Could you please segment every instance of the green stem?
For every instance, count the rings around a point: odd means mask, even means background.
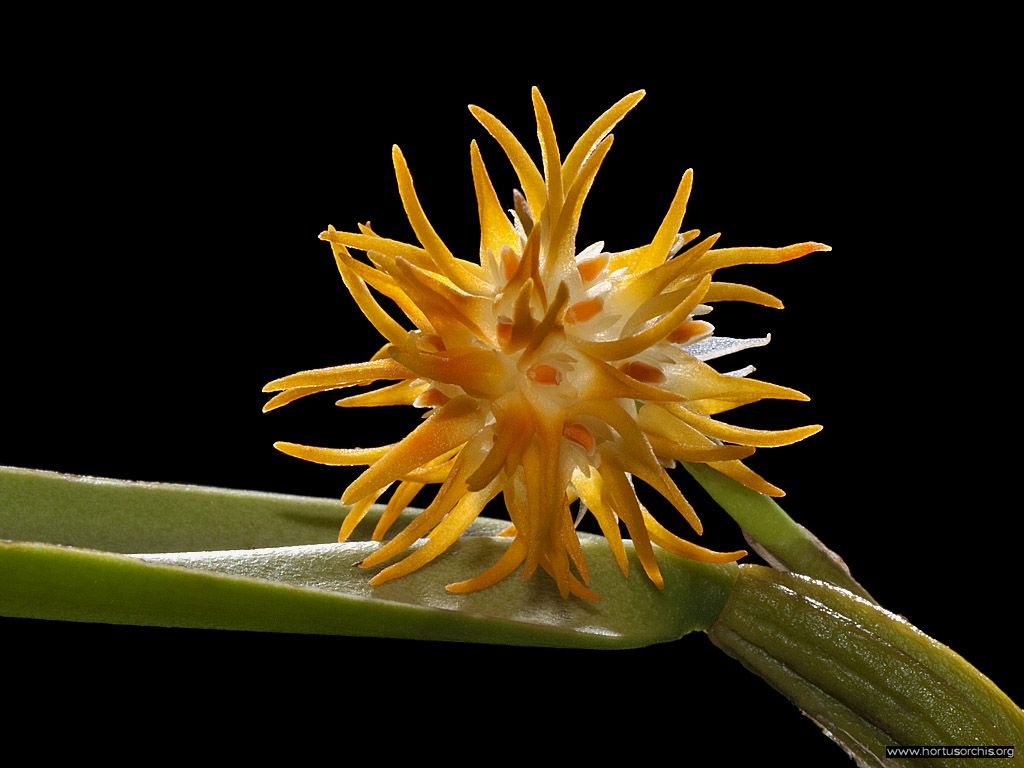
[[[726,512],[739,524],[751,545],[773,566],[782,570],[804,574],[837,585],[873,602],[873,598],[850,574],[844,562],[808,530],[796,522],[771,498],[749,489],[705,464],[683,463],[685,468]]]
[[[990,762],[949,757],[903,761],[885,757],[886,745],[975,745],[1024,747],[1024,713],[1000,689],[957,654],[883,609],[834,586],[799,575],[782,573],[765,567],[744,565],[725,609],[707,633],[713,642],[790,699],[863,766],[963,766],[1024,764],[1023,756]]]

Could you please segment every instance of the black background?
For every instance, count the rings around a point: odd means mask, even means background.
[[[1016,326],[998,313],[1012,290],[993,267],[1016,256],[999,231],[1004,140],[987,91],[955,56],[909,51],[882,33],[848,46],[753,40],[740,60],[729,47],[690,52],[681,42],[657,55],[638,37],[618,49],[587,43],[557,62],[506,44],[377,48],[324,28],[279,44],[269,37],[253,48],[225,29],[168,36],[44,39],[7,83],[6,202],[2,291],[5,397],[0,465],[333,497],[354,475],[285,458],[270,447],[278,439],[337,446],[387,443],[407,430],[417,414],[395,408],[363,415],[316,398],[261,416],[262,383],[291,371],[366,359],[381,343],[347,297],[319,231],[370,219],[383,234],[410,240],[391,171],[390,146],[402,145],[432,223],[456,253],[474,257],[478,238],[468,152],[476,137],[504,203],[515,181],[500,151],[464,108],[475,102],[502,118],[538,159],[528,87],[539,84],[552,111],[563,152],[599,112],[629,91],[646,87],[648,96],[625,121],[586,206],[579,245],[603,238],[614,251],[650,240],[686,167],[697,174],[686,224],[723,235],[723,245],[827,241],[834,252],[733,274],[782,297],[785,311],[720,305],[713,319],[723,335],[774,334],[773,344],[723,363],[755,364],[761,377],[806,391],[813,402],[754,408],[732,420],[761,427],[824,423],[824,432],[794,447],[759,452],[751,464],[789,492],[784,508],[845,557],[854,574],[884,605],[957,650],[1019,701],[1023,687],[1010,620],[1019,611],[1015,563],[1020,528],[1010,427],[1015,381],[1005,371]],[[742,759],[794,749],[830,765],[844,760],[793,707],[699,636],[635,652],[598,653],[100,626],[2,620],[0,632],[20,671],[54,693],[38,704],[83,717],[89,684],[131,693],[143,713],[186,702],[199,723],[224,708],[250,720],[290,713],[330,727],[324,736],[381,740],[388,731],[446,743],[473,726],[513,743],[552,735],[596,751],[604,739],[686,738],[687,752],[726,740]],[[703,516],[710,546],[741,546],[735,525],[680,477]]]

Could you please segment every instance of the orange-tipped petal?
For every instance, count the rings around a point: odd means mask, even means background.
[[[696,261],[692,268],[696,271],[707,272],[742,264],[776,264],[802,257],[811,253],[831,251],[831,247],[820,243],[806,242],[778,248],[754,247],[725,248],[711,251]]]

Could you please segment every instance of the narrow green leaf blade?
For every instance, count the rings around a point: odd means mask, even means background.
[[[949,648],[933,640],[902,619],[844,589],[800,575],[782,573],[762,566],[740,566],[740,573],[726,608],[707,633],[714,643],[784,694],[864,766],[920,764],[919,760],[886,760],[886,745],[970,745],[1003,746],[1024,744],[1024,712],[987,678]],[[950,758],[927,763],[944,766],[971,766],[985,761]]]
[[[34,535],[37,543],[0,543],[0,613],[6,616],[155,625],[374,636],[566,647],[622,648],[667,641],[709,626],[723,609],[737,567],[698,564],[658,552],[667,587],[660,592],[646,579],[630,547],[631,578],[623,579],[602,537],[585,536],[583,545],[594,587],[603,597],[596,603],[562,599],[548,580],[509,578],[490,589],[461,597],[445,592],[444,585],[473,576],[495,562],[510,541],[490,535],[506,523],[481,519],[473,536],[462,539],[444,556],[412,575],[372,589],[367,582],[374,572],[355,567],[377,545],[371,542],[333,543],[341,510],[336,502],[235,491],[69,478],[49,473],[0,470],[0,537]],[[42,543],[44,535],[62,544],[107,545],[108,552]],[[288,546],[268,546],[262,525],[270,528]],[[159,553],[161,546],[192,543],[193,551]],[[360,527],[364,534],[371,529],[379,508]],[[208,529],[212,545],[194,547]]]

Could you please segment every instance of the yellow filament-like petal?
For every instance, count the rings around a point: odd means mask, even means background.
[[[560,533],[561,543],[584,583],[589,584],[590,578],[581,544],[575,528],[572,523],[572,516],[567,503],[559,516],[561,524]]]
[[[399,286],[393,277],[367,264],[352,259],[346,261],[346,265],[361,279],[369,286],[393,301],[418,329],[427,333],[434,333],[435,329],[420,309],[410,298],[403,288]]]
[[[741,264],[775,264],[799,258],[813,252],[831,251],[830,246],[814,242],[806,242],[779,248],[753,247],[728,248],[711,251],[694,263],[693,269],[698,272],[709,272],[724,268]]]
[[[381,542],[385,536],[406,507],[413,501],[418,493],[425,487],[423,483],[403,481],[399,483],[377,523],[372,534],[371,540]]]
[[[651,243],[640,250],[636,257],[633,267],[636,271],[651,269],[665,262],[681,226],[692,187],[693,175],[692,169],[688,169],[683,175],[669,208]]]
[[[430,384],[412,380],[386,386],[376,390],[347,397],[337,401],[335,405],[341,407],[370,407],[396,405],[411,405],[421,393],[430,388]]]
[[[639,422],[658,455],[683,461],[707,461],[708,465],[749,488],[772,497],[785,496],[784,492],[744,465],[738,458],[714,457],[692,459],[688,457],[693,453],[710,452],[728,448],[731,446],[720,446],[711,439],[693,427],[673,417],[670,412],[655,404],[646,404],[639,411]]]
[[[470,105],[469,110],[477,120],[499,144],[507,156],[514,169],[522,187],[531,210],[538,215],[544,210],[546,201],[546,190],[544,178],[522,145],[502,122],[486,111],[474,105]]]
[[[563,187],[568,188],[572,186],[581,167],[587,162],[593,150],[608,134],[623,117],[645,97],[645,91],[639,90],[622,98],[595,120],[593,124],[580,136],[567,156],[562,168],[562,179]]]
[[[519,237],[499,201],[475,140],[471,144],[471,163],[480,223],[481,239],[481,251],[490,250],[495,256],[499,255],[504,247],[508,247],[518,252],[519,247]]]
[[[666,403],[665,408],[680,420],[711,437],[756,447],[775,447],[787,445],[800,441],[820,431],[821,425],[812,425],[784,430],[766,430],[743,428],[717,421],[691,411],[684,406]]]
[[[715,445],[705,448],[694,448],[682,446],[657,434],[647,433],[645,434],[655,453],[660,458],[682,461],[706,463],[716,461],[742,460],[754,454],[756,449],[749,446],[723,445]]]
[[[561,539],[557,516],[565,510],[566,489],[570,477],[563,477],[563,464],[561,460],[562,435],[564,430],[563,417],[539,413],[533,420],[534,444],[526,451],[534,461],[523,464],[527,470],[526,485],[528,493],[527,507],[531,515],[531,526],[528,531],[530,537],[532,552],[528,555],[524,570],[524,577],[528,576],[534,565],[530,562],[534,556],[537,564],[543,564],[546,558],[561,573],[568,575],[568,564],[562,562],[567,557]],[[529,477],[531,466],[534,470],[533,477]]]
[[[393,347],[390,352],[393,358],[406,366],[417,375],[433,380],[457,385],[469,394],[479,397],[497,397],[508,388],[509,371],[507,357],[496,351],[470,348],[466,348],[440,353],[429,353],[406,345]]]
[[[450,547],[464,531],[479,515],[488,502],[497,494],[497,483],[493,483],[483,491],[470,493],[462,498],[455,507],[431,533],[428,541],[402,560],[384,569],[370,580],[370,584],[375,586],[408,574],[426,565]]]
[[[454,464],[454,459],[447,462],[437,464],[435,460],[436,466],[430,466],[414,470],[403,476],[403,480],[411,481],[428,484],[442,483],[450,473]]]
[[[737,405],[755,402],[764,399],[808,401],[808,396],[794,389],[746,377],[730,376],[720,373],[704,362],[688,355],[681,355],[669,369],[671,373],[670,387],[684,395],[688,401],[687,405],[692,407],[691,402],[706,399],[732,401]]]
[[[486,340],[490,337],[481,327],[480,323],[488,316],[493,302],[481,297],[465,293],[453,286],[448,285],[441,277],[402,260],[396,260],[390,265],[401,282],[406,292],[416,303],[448,344],[471,340],[466,331],[477,339]]]
[[[655,296],[644,302],[623,324],[621,333],[624,335],[635,332],[639,328],[652,319],[672,310],[688,298],[693,288],[693,284],[691,283],[685,287]],[[671,333],[675,333],[679,326],[675,327]]]
[[[623,338],[604,341],[594,341],[574,338],[575,345],[592,356],[608,361],[624,359],[635,355],[667,337],[693,310],[702,300],[710,282],[710,276],[706,276],[695,288],[688,297],[669,313],[645,330]]]
[[[699,259],[711,249],[720,236],[716,233],[710,236],[669,261],[654,268],[635,276],[622,278],[623,287],[621,293],[625,303],[637,308],[637,314],[643,314],[642,318],[631,318],[627,324],[641,322],[657,314],[641,311],[644,303],[654,299],[667,290],[674,288],[680,288],[696,279],[692,272],[691,266],[693,261]]]
[[[646,574],[659,589],[664,589],[664,580],[659,568],[634,490],[622,468],[607,455],[603,455],[602,476],[604,482],[603,489],[607,502],[626,525],[634,544],[634,548]]]
[[[335,253],[336,264],[343,281],[359,308],[374,327],[391,343],[398,343],[406,337],[407,331],[384,311],[370,293],[364,281],[356,275],[346,263],[345,257],[350,261],[352,260],[345,246],[334,243],[330,244]]]
[[[693,508],[660,463],[651,464],[645,457],[642,461],[630,454],[624,456],[623,463],[626,469],[656,490],[669,501],[698,534],[704,533],[702,523]]]
[[[470,265],[457,260],[438,235],[428,220],[416,194],[411,175],[404,157],[396,144],[392,149],[393,160],[402,203],[414,232],[439,270],[463,290],[468,292],[487,293],[489,285],[468,269]]]
[[[483,420],[479,404],[471,398],[459,396],[440,408],[358,477],[345,491],[342,497],[343,503],[349,503],[398,479],[415,468],[420,467],[441,454],[467,441],[479,428]]]
[[[517,294],[513,307],[513,315],[507,337],[503,344],[505,352],[512,352],[521,349],[530,343],[536,323],[532,315],[531,306],[535,282],[531,277],[522,285]]]
[[[678,401],[684,399],[682,395],[637,380],[627,375],[610,364],[596,358],[588,357],[588,361],[593,367],[589,383],[582,393],[584,399],[610,399],[625,398],[649,401]]]
[[[741,461],[728,461],[720,462],[708,462],[709,466],[749,488],[770,497],[785,497],[785,492],[745,466]]]
[[[702,524],[692,507],[659,463],[653,449],[633,417],[617,401],[604,401],[584,404],[578,407],[580,411],[594,416],[604,421],[618,432],[623,444],[623,450],[619,451],[620,458],[616,462],[660,492],[680,513],[698,534],[702,533]]]
[[[478,461],[482,442],[478,438],[473,440],[467,448],[458,455],[454,467],[429,505],[396,536],[362,561],[360,567],[374,567],[401,553],[443,519],[467,493],[465,480],[474,461]]]
[[[703,434],[698,430],[674,417],[663,405],[652,403],[646,403],[638,411],[638,423],[648,436],[655,435],[660,436],[680,447],[689,450],[715,447],[719,444]]]
[[[495,564],[477,576],[467,580],[450,584],[446,588],[450,593],[463,594],[484,589],[495,584],[511,575],[522,563],[526,559],[527,549],[526,544],[522,539],[516,538],[510,545]]]
[[[405,243],[377,236],[339,231],[332,227],[318,236],[323,240],[369,252],[374,252],[396,258],[402,258],[422,268],[431,269],[435,266],[427,251],[422,248]]]
[[[356,503],[350,510],[344,519],[338,535],[338,542],[345,542],[365,516],[371,507],[378,499],[384,489],[381,490],[367,496]]]
[[[365,385],[381,379],[404,379],[415,378],[414,374],[403,366],[393,360],[383,359],[369,362],[344,365],[301,372],[277,379],[264,386],[263,392],[273,392],[300,387],[305,388],[311,387],[338,388],[346,386]]]
[[[780,299],[770,294],[747,285],[724,282],[713,282],[704,300],[708,302],[723,301],[739,301],[779,309],[783,309],[783,304]]]
[[[317,387],[300,387],[280,392],[272,397],[267,402],[261,410],[265,413],[290,403],[307,396],[335,388],[330,386],[321,386]]]
[[[747,550],[742,550],[731,552],[717,552],[689,542],[680,538],[663,527],[645,508],[641,507],[645,524],[653,542],[664,549],[678,556],[699,562],[712,563],[724,563],[733,562],[747,555]]]
[[[561,162],[550,114],[538,88],[532,87],[532,97],[541,147],[547,195],[547,206],[543,209],[531,205],[535,213],[540,214],[542,210],[548,217],[552,224],[557,221],[563,201],[562,174]]]
[[[310,446],[278,441],[274,443],[274,448],[293,457],[320,464],[336,466],[349,466],[368,465],[377,461],[395,446],[395,444],[369,448],[340,449]]]
[[[550,247],[552,254],[547,265],[546,274],[556,273],[563,278],[576,268],[574,246],[581,209],[592,186],[595,177],[613,143],[614,137],[610,134],[600,143],[589,161],[568,191],[564,204],[551,237]]]
[[[608,541],[610,549],[623,576],[628,576],[628,560],[619,528],[618,519],[605,503],[602,494],[602,480],[599,471],[591,466],[589,477],[580,472],[576,473],[573,478],[573,484],[580,497],[597,521],[602,533]]]
[[[590,602],[595,602],[600,600],[600,595],[582,584],[570,574],[568,587],[570,594]]]

